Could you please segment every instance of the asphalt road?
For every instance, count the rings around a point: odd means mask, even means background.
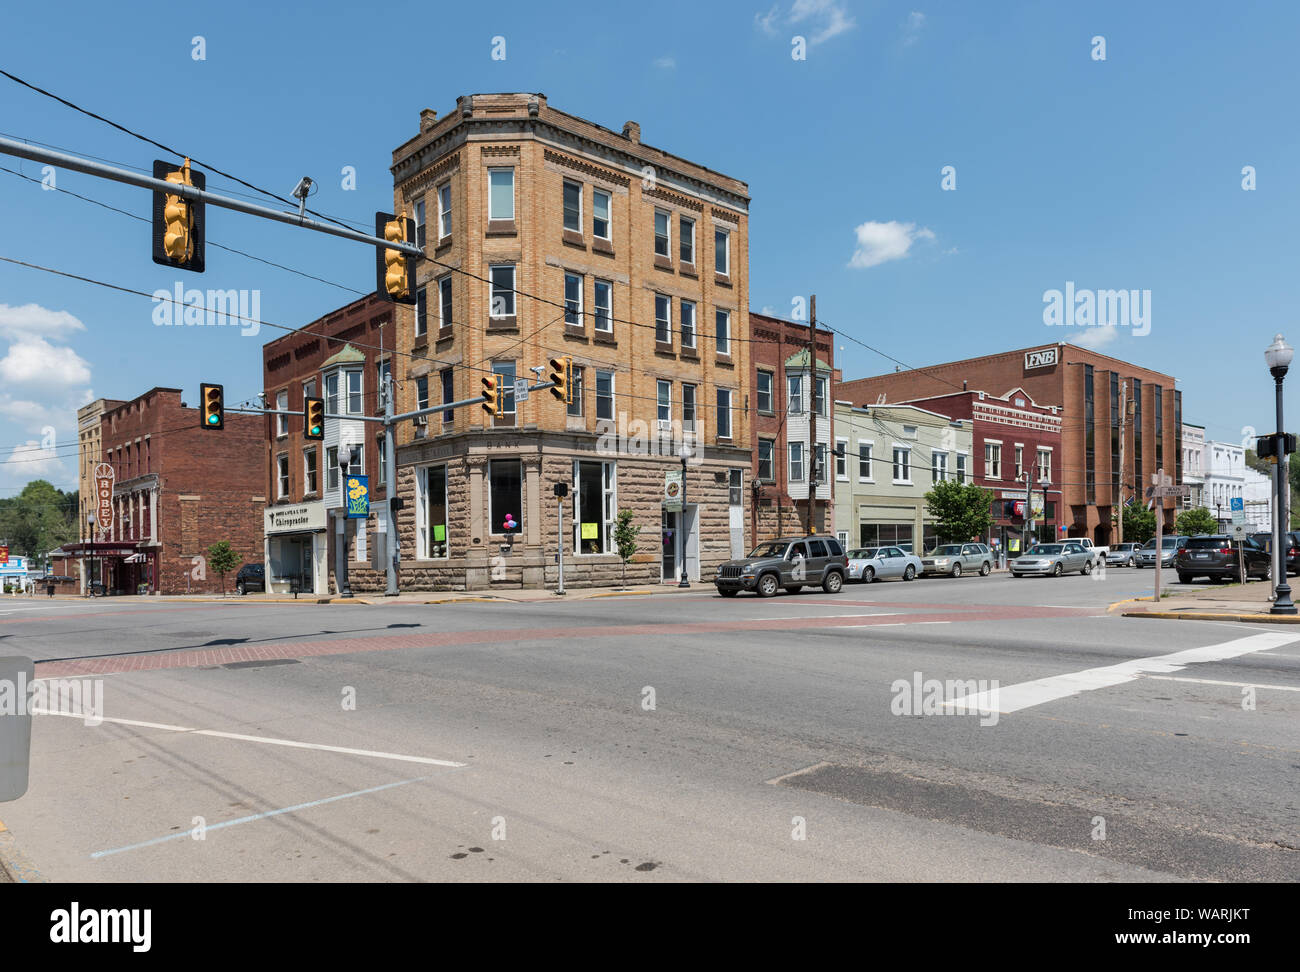
[[[30,791],[0,814],[31,861],[52,881],[491,881],[874,880],[933,881],[1286,880],[1300,879],[1300,627],[1128,619],[1106,614],[1107,604],[1150,590],[1151,571],[1110,570],[1105,578],[1013,579],[1005,575],[852,585],[842,592],[720,599],[707,586],[683,593],[532,604],[312,605],[121,600],[0,602],[0,653],[36,658],[38,677],[100,680],[103,721],[43,714],[34,719]]]

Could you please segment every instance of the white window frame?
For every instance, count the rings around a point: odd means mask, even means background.
[[[938,482],[948,481],[949,477],[948,459],[949,455],[947,451],[932,450],[931,454],[932,464],[931,462],[932,482]]]
[[[656,344],[672,344],[672,301],[671,296],[655,292],[654,297],[654,306],[655,336]],[[661,305],[664,309],[663,316],[659,316]]]
[[[828,417],[829,401],[828,403],[829,383],[827,376],[814,375],[812,380],[813,396],[813,406],[817,416],[822,417]]]
[[[771,483],[775,481],[775,452],[776,440],[767,438],[759,437],[755,455],[756,459],[756,474],[759,482]],[[769,467],[768,475],[763,475],[763,469],[762,448],[765,444],[769,447],[767,463]]]
[[[454,322],[447,314],[447,303],[451,305],[454,314],[454,287],[452,274],[448,273],[437,279],[438,303],[438,317],[440,329],[452,327]],[[443,296],[444,286],[447,292],[447,299],[444,303]]]
[[[694,301],[683,299],[680,302],[680,323],[681,345],[683,349],[694,349],[696,345],[697,324],[696,305]]]
[[[734,436],[733,418],[731,414],[733,410],[733,390],[726,388],[717,388],[717,430],[716,439],[732,441]],[[725,416],[726,422],[726,435],[722,431],[722,420]],[[724,395],[726,396],[726,406],[721,402]]]
[[[516,302],[517,292],[517,264],[513,262],[506,263],[494,263],[489,265],[489,316],[495,319],[505,319],[516,316],[517,310]],[[495,302],[497,294],[497,288],[495,270],[509,268],[511,275],[510,287],[505,293],[511,307],[507,313],[495,314]]]
[[[804,442],[792,441],[787,443],[787,481],[794,483],[800,483],[805,482]]]
[[[774,390],[775,386],[775,372],[767,369],[759,368],[756,374],[755,392],[756,410],[761,414],[774,414],[775,410]],[[762,404],[762,380],[765,376],[768,380],[767,398],[768,402],[766,409]]]
[[[1023,477],[1024,466],[1023,462],[1024,456],[1024,443],[1013,443],[1014,449],[1014,457],[1015,479],[1019,480]]]
[[[416,513],[417,559],[424,560],[448,560],[450,550],[449,539],[446,535],[449,531],[450,523],[444,523],[445,534],[443,543],[444,551],[441,555],[432,555],[431,550],[433,543],[431,525],[428,520],[429,475],[432,470],[438,468],[447,469],[446,464],[435,463],[417,467],[417,493],[415,501]],[[448,476],[444,470],[444,485],[443,506],[447,507]]]
[[[356,367],[342,369],[341,373],[344,379],[345,392],[347,397],[346,406],[344,413],[351,415],[359,415],[364,414],[364,369]],[[356,376],[356,392],[353,391],[353,376]]]
[[[288,436],[288,422],[289,416],[285,414],[276,414],[277,438],[284,438]],[[285,389],[277,392],[276,399],[276,409],[280,411],[288,411],[288,391]]]
[[[672,422],[672,381],[665,379],[657,379],[657,424],[659,429],[670,429]]]
[[[1001,448],[1003,443],[999,440],[992,440],[984,439],[985,453],[984,461],[985,465],[985,478],[999,480],[1003,478],[1001,474],[1002,470]]]
[[[956,454],[955,475],[957,483],[963,485],[968,481],[970,474],[970,454],[959,450]]]
[[[836,448],[844,455],[836,455],[835,459],[836,471],[835,475],[837,481],[848,482],[849,478],[847,470],[849,438],[836,437]]]
[[[874,440],[858,440],[858,482],[863,483],[874,483]],[[866,476],[862,476],[862,464],[865,460],[868,472]],[[867,451],[864,459],[862,451],[865,445]]]
[[[576,180],[565,178],[562,182],[561,212],[562,220],[562,230],[569,232],[574,232],[581,235],[583,231],[583,208],[584,198],[583,183]],[[570,187],[576,188],[578,203],[576,217],[576,226],[571,229],[567,223],[567,217],[568,211],[565,196]]]
[[[695,267],[696,235],[695,228],[696,224],[695,219],[680,213],[678,218],[679,236],[679,262],[692,267]],[[689,246],[690,260],[681,255],[681,251],[684,246]],[[689,242],[683,230],[684,225],[689,227]]]
[[[427,286],[417,288],[414,329],[414,334],[417,338],[427,334],[428,302]]]
[[[656,207],[654,211],[654,223],[652,227],[652,252],[655,257],[662,257],[672,260],[672,212]],[[665,252],[661,254],[658,250],[658,240],[660,235],[658,231],[658,221],[661,215],[664,219],[666,229],[665,236]]]
[[[1038,482],[1041,482],[1045,477],[1050,482],[1052,474],[1052,469],[1053,447],[1048,447],[1038,446],[1036,455],[1038,472]],[[1044,458],[1047,464],[1044,467]]]
[[[912,466],[911,461],[911,447],[903,443],[895,442],[893,446],[892,483],[896,485],[913,485],[911,473]],[[899,466],[899,453],[903,453],[903,465],[906,476],[901,478],[898,476]]]
[[[514,392],[514,379],[518,378],[518,362],[514,359],[493,361],[491,365],[493,373],[498,377],[498,392],[502,407],[502,418],[513,418],[517,415],[517,405]],[[498,372],[496,368],[510,366],[512,370],[512,376],[509,382],[502,381],[504,372]]]
[[[436,192],[438,203],[438,219],[439,241],[449,238],[452,233],[452,221],[451,184],[449,179],[437,188]]]
[[[303,471],[304,495],[316,495],[319,491],[319,460],[317,446],[303,448]]]
[[[682,425],[683,431],[696,431],[698,418],[698,386],[694,383],[682,382]],[[687,417],[688,409],[687,399],[689,396],[689,418]],[[686,393],[689,388],[689,395]]]
[[[329,446],[325,452],[325,483],[327,491],[337,490],[340,484],[339,467],[339,446]]]
[[[289,457],[287,452],[277,454],[276,460],[277,466],[277,499],[288,498],[290,490]]]
[[[572,517],[572,551],[575,556],[607,556],[616,552],[613,539],[613,531],[617,518],[617,461],[610,461],[573,459],[572,471],[573,488]],[[580,510],[581,504],[581,488],[580,465],[583,461],[590,463],[600,462],[601,467],[602,496],[601,501],[605,549],[597,552],[584,554],[582,550]]]
[[[425,244],[427,235],[426,212],[426,205],[423,198],[414,202],[413,207],[413,221],[415,229],[415,242],[417,246],[423,248]]]
[[[564,276],[564,290],[563,299],[565,325],[573,327],[584,327],[585,323],[583,303],[584,293],[584,275],[565,271]],[[569,292],[571,281],[576,285],[576,301],[572,302],[576,305],[571,311]],[[568,318],[572,315],[576,320],[572,321]]]
[[[613,329],[612,312],[612,294],[613,284],[609,281],[598,279],[594,280],[594,297],[595,301],[594,330],[604,333],[612,333]],[[601,293],[603,287],[607,301],[603,307],[601,303]],[[602,328],[602,310],[604,314],[604,325]]]
[[[721,275],[730,277],[730,243],[731,231],[728,227],[715,227],[715,272]],[[726,269],[717,270],[718,258],[718,239],[720,235],[725,242],[721,249],[722,261]]]
[[[724,308],[715,308],[715,343],[717,355],[730,356],[731,332],[730,326],[731,320],[731,311]]]
[[[514,221],[517,206],[517,184],[515,166],[491,166],[487,168],[489,220]],[[510,173],[511,206],[509,215],[496,213],[493,209],[493,201],[492,181],[493,173]]]
[[[607,190],[599,188],[593,186],[592,230],[593,238],[608,241],[612,241],[612,204],[613,194]],[[604,196],[606,203],[605,233],[603,235],[597,231],[596,222],[600,217],[597,215],[596,196]]]
[[[612,421],[616,419],[616,372],[604,369],[596,369],[594,386],[595,412],[597,420]],[[608,396],[609,414],[602,417],[600,413],[601,409],[601,396],[599,391],[601,376],[608,376],[609,382],[609,391]]]
[[[787,407],[788,413],[794,415],[803,414],[803,389],[802,384],[803,374],[787,374]]]

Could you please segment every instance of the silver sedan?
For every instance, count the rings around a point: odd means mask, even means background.
[[[905,581],[911,581],[920,574],[922,567],[920,558],[895,546],[883,546],[875,548],[861,548],[848,551],[849,564],[848,569],[849,579],[869,583],[878,579],[899,578]]]
[[[1045,576],[1058,576],[1076,570],[1083,574],[1091,574],[1093,567],[1093,555],[1081,545],[1073,542],[1036,544],[1024,554],[1010,562],[1009,569],[1013,576],[1018,577],[1030,575]]]

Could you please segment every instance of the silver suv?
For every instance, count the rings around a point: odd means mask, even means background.
[[[944,575],[959,577],[965,572],[978,573],[982,576],[987,576],[992,569],[993,557],[987,546],[982,543],[943,544],[924,557],[921,562],[923,576]]]
[[[838,593],[843,586],[848,559],[836,538],[824,535],[812,535],[798,538],[785,538],[762,543],[746,558],[728,561],[718,566],[714,582],[720,595],[731,598],[741,591],[753,591],[764,597],[774,596],[781,588],[795,594],[805,586],[818,585],[828,593]]]
[[[1162,537],[1161,567],[1173,567],[1176,561],[1177,552],[1185,547],[1190,537],[1177,535],[1166,535]],[[1138,566],[1142,568],[1154,568],[1156,555],[1155,546],[1156,542],[1154,536],[1142,546],[1138,555]]]

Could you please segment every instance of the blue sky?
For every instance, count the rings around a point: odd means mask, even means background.
[[[1293,4],[971,3],[967,1],[737,3],[431,5],[315,3],[309,13],[262,3],[10,5],[0,39],[0,68],[251,182],[285,195],[304,173],[320,186],[311,207],[365,225],[391,201],[390,150],[416,133],[420,108],[451,111],[457,95],[479,91],[542,91],[554,106],[614,128],[638,120],[644,141],[747,181],[753,197],[750,230],[751,308],[789,316],[794,297],[817,293],[819,318],[847,335],[836,344],[846,378],[892,371],[894,363],[849,340],[854,337],[912,366],[1068,339],[1179,377],[1185,416],[1217,438],[1240,441],[1242,426],[1272,427],[1272,390],[1262,355],[1277,330],[1297,343],[1295,226],[1300,225],[1300,138],[1295,121],[1299,8]],[[230,404],[260,391],[262,344],[280,332],[155,327],[149,300],[0,262],[0,496],[37,475],[75,484],[75,408],[90,395],[129,398],[155,385],[181,386],[194,399],[200,380],[223,380]],[[0,254],[147,291],[185,285],[261,291],[261,318],[296,327],[374,287],[373,255],[362,246],[231,213],[209,210],[208,238],[337,282],[333,287],[208,247],[205,275],[179,275],[151,263],[148,226],[0,171]],[[0,77],[0,132],[147,169],[159,151]],[[1042,295],[1070,281],[1077,289],[1150,291],[1149,328],[1047,327]],[[61,171],[56,185],[147,217],[147,192]],[[4,156],[0,165],[41,179],[41,166]],[[341,188],[343,166],[356,167],[356,190]],[[955,167],[956,190],[942,189],[943,167]],[[493,37],[505,37],[505,60],[492,59]],[[1254,166],[1256,189],[1243,190],[1243,167]],[[795,36],[806,39],[806,58],[791,58]],[[209,188],[245,190],[210,174]],[[203,37],[205,59],[195,60],[193,38]]]

